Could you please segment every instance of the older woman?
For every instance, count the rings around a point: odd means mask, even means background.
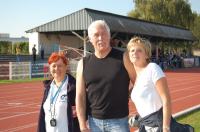
[[[76,132],[80,131],[78,125],[78,120],[73,115],[74,108],[75,102],[75,85],[76,81],[75,80],[70,74],[66,74],[68,61],[67,60],[65,56],[62,52],[55,52],[53,53],[52,53],[48,60],[51,76],[52,74],[53,79],[44,81],[44,85],[45,89],[44,95],[41,106],[38,125],[38,132]]]

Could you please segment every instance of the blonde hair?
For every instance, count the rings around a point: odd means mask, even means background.
[[[138,37],[134,37],[128,42],[127,47],[128,51],[130,51],[131,47],[135,46],[139,46],[143,48],[145,52],[145,53],[147,56],[147,62],[149,62],[151,58],[152,55],[151,50],[151,45],[150,41],[144,38]]]

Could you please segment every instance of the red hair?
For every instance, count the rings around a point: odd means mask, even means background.
[[[68,61],[65,56],[64,52],[53,52],[48,59],[48,63],[49,65],[54,62],[59,61],[57,60],[62,59],[63,62],[66,66],[68,62]]]

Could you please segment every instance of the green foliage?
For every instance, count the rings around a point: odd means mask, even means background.
[[[185,28],[190,29],[198,41],[195,42],[194,45],[192,45],[194,49],[199,48],[200,50],[200,15],[195,12],[192,12],[190,4],[188,1],[189,0],[134,0],[135,4],[135,9],[131,10],[128,14],[128,16],[136,18],[159,23],[172,25]]]
[[[14,47],[14,51],[15,55],[16,53],[17,46],[20,50],[20,54],[28,54],[29,52],[29,43],[27,42],[17,42],[19,43],[15,43],[13,47]]]
[[[16,54],[16,50],[18,46],[19,50],[20,53],[18,54],[29,54],[29,43],[27,42],[19,42],[12,44],[12,42],[6,41],[0,41],[0,54]]]
[[[187,53],[191,55],[191,52],[190,51],[193,45],[191,44],[186,43],[188,42],[182,42],[173,41],[169,42],[163,42],[159,43],[159,47],[161,48],[161,52],[165,54],[168,54],[170,52],[177,53],[178,55],[183,54],[183,51],[186,50],[187,50]]]
[[[12,50],[12,43],[8,41],[0,41],[0,54],[10,54]]]
[[[45,81],[45,78],[33,78],[31,79],[25,79],[11,80],[0,80],[0,84],[4,84],[15,83],[19,83],[30,82],[41,81],[41,84],[44,79]]]
[[[141,19],[160,23],[173,25],[182,27],[186,28],[190,28],[194,20],[194,17],[192,13],[191,7],[188,1],[189,0],[135,0],[135,9],[129,12],[128,15],[128,16]]]
[[[196,13],[194,13],[194,16],[195,18],[191,29],[194,35],[198,41],[196,43],[195,41],[194,48],[199,48],[200,50],[200,15]]]

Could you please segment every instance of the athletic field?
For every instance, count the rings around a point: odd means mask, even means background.
[[[37,127],[37,123],[40,104],[43,92],[42,82],[33,82],[31,83],[26,83],[4,84],[0,84],[0,132],[35,132]],[[189,69],[183,69],[165,72],[167,77],[169,87],[172,100],[172,108],[173,114],[177,113],[196,106],[200,106],[200,68],[193,68]],[[130,114],[135,113],[135,109],[132,102],[130,100]]]

